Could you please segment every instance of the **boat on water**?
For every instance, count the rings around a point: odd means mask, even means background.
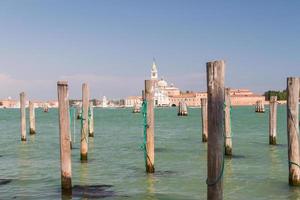
[[[49,113],[49,109],[48,105],[45,104],[43,107],[43,111],[47,113],[48,111]]]

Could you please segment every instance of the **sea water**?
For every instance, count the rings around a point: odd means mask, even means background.
[[[142,114],[133,114],[131,109],[108,109],[94,108],[95,137],[89,139],[88,163],[80,163],[80,120],[75,120],[75,129],[71,123],[73,145],[72,156],[72,181],[75,186],[72,199],[126,199],[169,200],[207,199],[207,188],[206,184],[207,172],[207,144],[202,143],[201,120],[200,108],[189,108],[189,115],[185,117],[177,117],[177,108],[155,108],[155,173],[149,175],[145,173],[145,165],[143,153],[141,146],[143,142],[143,123]],[[232,107],[232,125],[233,159],[225,159],[224,184],[224,199],[236,200],[245,199],[300,199],[300,188],[288,186],[288,168],[286,122],[286,106],[278,106],[278,128],[277,139],[278,145],[274,146],[269,145],[268,126],[268,107],[265,113],[254,113],[254,107]],[[20,141],[20,115],[18,109],[0,109],[0,199],[61,199],[60,178],[60,154],[57,109],[50,109],[48,113],[44,113],[41,109],[36,109],[36,135],[30,136],[27,132],[27,141],[24,143]],[[90,192],[84,192],[77,187],[90,186]]]

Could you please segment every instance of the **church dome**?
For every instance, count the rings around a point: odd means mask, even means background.
[[[158,86],[161,87],[167,87],[168,85],[168,83],[163,79],[162,79],[158,81]]]

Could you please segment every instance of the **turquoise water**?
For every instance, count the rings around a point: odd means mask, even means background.
[[[132,114],[130,109],[94,109],[95,125],[95,137],[89,140],[89,163],[80,163],[80,133],[79,121],[76,122],[75,142],[73,137],[72,163],[73,185],[112,185],[105,190],[113,196],[104,199],[145,199],[149,200],[172,199],[206,199],[206,161],[207,145],[201,142],[201,124],[200,109],[189,109],[189,117],[177,117],[177,108],[156,109],[155,145],[156,149],[155,158],[156,173],[152,175],[146,175],[144,166],[143,153],[140,147],[143,141],[142,118],[141,114]],[[300,188],[288,186],[287,142],[286,129],[286,115],[285,106],[278,106],[278,146],[268,146],[268,114],[256,114],[253,107],[243,107],[233,108],[232,113],[233,147],[234,158],[226,159],[224,179],[224,199],[300,199]],[[0,179],[9,180],[4,184],[0,184],[0,199],[61,199],[60,180],[58,117],[56,108],[46,113],[39,109],[36,110],[36,121],[37,135],[31,136],[27,135],[27,143],[20,142],[19,119],[19,109],[0,109]],[[82,194],[74,193],[73,199],[82,199]]]

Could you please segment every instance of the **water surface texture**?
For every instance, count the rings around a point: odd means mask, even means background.
[[[95,137],[89,139],[89,146],[88,163],[80,163],[80,121],[76,119],[76,128],[75,135],[72,127],[72,137],[73,141],[72,160],[73,185],[74,185],[73,199],[102,199],[144,199],[149,200],[206,199],[206,163],[207,145],[201,142],[201,124],[200,109],[189,109],[189,117],[177,117],[177,108],[157,108],[155,112],[155,163],[156,173],[148,176],[145,172],[143,152],[140,147],[143,141],[143,122],[141,114],[132,114],[130,109],[94,109],[95,125]],[[274,146],[268,145],[268,108],[265,114],[254,113],[254,107],[238,107],[232,109],[233,152],[235,157],[225,160],[224,186],[224,199],[238,200],[243,199],[300,199],[300,188],[288,186],[287,138],[286,133],[286,111],[285,106],[278,106],[278,135],[277,140],[280,145]],[[27,132],[27,143],[20,142],[19,109],[0,109],[0,199],[61,199],[60,180],[58,117],[56,109],[50,109],[49,113],[45,113],[40,109],[36,109],[36,122],[37,134],[31,137]],[[87,185],[94,186],[87,189]]]

